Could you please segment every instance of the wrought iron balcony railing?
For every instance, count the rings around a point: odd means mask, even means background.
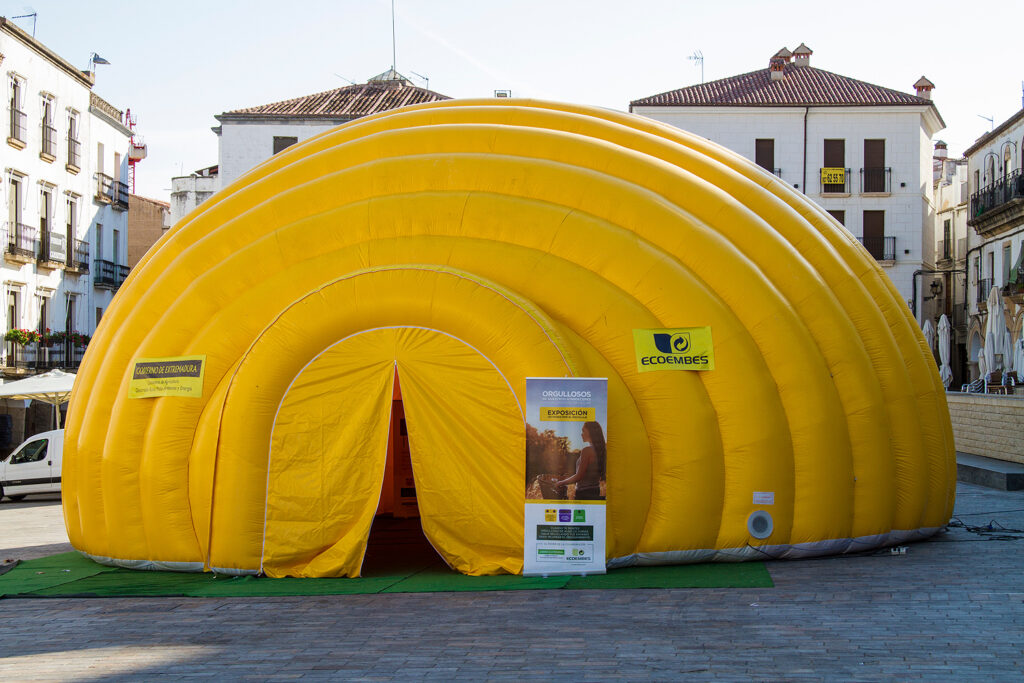
[[[987,278],[977,281],[976,296],[975,303],[986,303],[989,294],[993,285],[993,278]]]
[[[891,190],[890,184],[891,176],[891,167],[878,167],[874,168],[860,168],[860,193],[889,193]]]
[[[858,239],[872,256],[877,260],[884,260],[888,261],[895,260],[896,256],[895,243],[895,236],[867,236]]]
[[[57,129],[51,125],[43,124],[42,129],[42,135],[41,154],[46,155],[52,158],[56,158],[57,136]]]
[[[972,219],[976,219],[988,212],[998,208],[1014,200],[1024,199],[1024,174],[1018,169],[994,182],[971,195],[970,208],[970,215]]]
[[[37,251],[37,238],[38,232],[36,228],[22,223],[8,222],[5,229],[5,253],[30,259],[34,259]]]
[[[76,168],[81,168],[81,144],[79,140],[69,137],[67,137],[67,143],[68,165],[73,166]]]
[[[84,241],[75,239],[73,242],[72,248],[68,249],[67,258],[67,268],[74,271],[85,272],[89,272],[89,262],[90,250],[89,243]]]
[[[128,266],[121,265],[106,260],[98,259],[94,261],[94,285],[99,288],[117,290],[123,283],[130,270]]]
[[[86,348],[69,343],[61,343],[55,344],[51,347],[41,347],[34,344],[25,347],[9,341],[6,345],[6,367],[42,371],[57,369],[77,369],[80,365]]]
[[[127,210],[129,206],[129,189],[127,183],[119,181],[114,181],[113,186],[113,202],[115,207]]]
[[[26,113],[20,110],[12,108],[10,111],[10,120],[9,137],[24,143],[27,141]]]

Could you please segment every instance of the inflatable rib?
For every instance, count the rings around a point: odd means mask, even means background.
[[[64,515],[72,545],[97,561],[121,566],[281,576],[358,576],[381,490],[395,376],[401,385],[422,527],[429,541],[453,568],[473,575],[523,570],[524,397],[526,376],[608,377],[607,548],[610,566],[820,555],[858,551],[928,536],[951,518],[955,483],[954,446],[942,384],[919,329],[889,279],[853,237],[816,205],[752,163],[706,140],[634,115],[527,100],[456,100],[411,107],[357,120],[281,152],[217,194],[167,233],[131,273],[103,319],[79,371],[65,431]],[[715,369],[707,372],[638,372],[632,330],[708,325],[713,333]],[[204,356],[201,395],[134,399],[129,390],[138,359]],[[770,516],[770,536],[755,535],[749,520],[760,511]]]

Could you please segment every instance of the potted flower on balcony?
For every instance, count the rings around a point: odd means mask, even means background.
[[[7,330],[4,337],[5,341],[12,342],[24,347],[31,343],[37,342],[41,340],[41,336],[37,331],[21,328]]]
[[[51,348],[57,340],[54,333],[52,332],[50,328],[46,328],[42,333],[37,333],[39,336],[38,342],[40,347]]]
[[[76,346],[85,348],[91,339],[89,335],[83,333],[73,332],[67,332],[67,338]]]

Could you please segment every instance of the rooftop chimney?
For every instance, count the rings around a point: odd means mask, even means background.
[[[931,100],[931,90],[935,87],[933,83],[923,76],[914,84],[917,96],[926,99]]]
[[[785,66],[789,63],[792,53],[784,47],[771,57],[769,65],[771,82],[778,81],[783,79]]]
[[[809,66],[809,57],[814,52],[803,43],[802,43],[794,50],[795,60],[795,65],[803,67]]]

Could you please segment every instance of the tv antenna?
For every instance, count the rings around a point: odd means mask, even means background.
[[[32,18],[32,35],[34,39],[36,31],[37,12],[28,7],[27,10],[32,10],[30,13],[11,17],[13,19],[28,18]]]
[[[410,73],[424,80],[425,82],[425,89],[429,90],[429,77],[426,76],[410,70]]]
[[[334,71],[333,75],[347,82],[352,85],[356,85],[356,83],[350,79],[345,77],[341,75]]]
[[[395,1],[391,0],[392,26],[392,37],[393,53],[392,70],[397,72],[396,45],[395,20]]]
[[[994,118],[978,114],[977,116],[984,119],[985,120],[989,121],[990,125],[990,132],[995,129],[994,128]]]
[[[697,49],[692,55],[687,57],[686,59],[695,63],[695,65],[699,65],[701,70],[701,83],[705,82],[704,81],[704,57],[701,50]]]

